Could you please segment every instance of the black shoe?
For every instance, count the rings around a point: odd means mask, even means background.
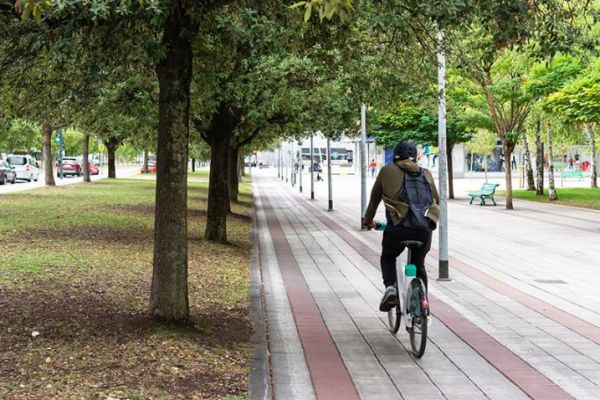
[[[387,312],[397,305],[397,297],[395,288],[392,286],[388,286],[390,287],[387,287],[384,294],[379,307],[380,311],[385,312]]]

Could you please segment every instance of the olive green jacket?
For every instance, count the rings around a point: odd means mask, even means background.
[[[391,218],[394,225],[398,225],[404,217],[409,208],[408,204],[398,200],[403,184],[405,171],[410,172],[419,172],[419,167],[416,162],[406,159],[384,166],[380,171],[372,188],[371,192],[370,201],[365,214],[364,221],[365,226],[372,224],[379,204],[382,200]],[[426,216],[437,225],[440,211],[439,204],[439,195],[432,175],[429,170],[425,169],[423,171],[427,180],[430,184],[434,202],[427,211]]]

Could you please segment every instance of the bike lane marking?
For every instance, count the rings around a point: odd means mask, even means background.
[[[430,294],[430,300],[434,316],[439,320],[512,382],[532,398],[541,400],[552,399],[574,399],[571,395],[510,350],[444,302]],[[353,236],[350,232],[328,216],[320,209],[301,197],[297,196],[307,206],[317,211],[316,215],[318,219],[344,240],[376,268],[379,263],[379,255],[368,246]]]
[[[303,348],[317,398],[324,399],[346,399],[350,400],[359,398],[356,388],[325,323],[317,305],[302,274],[281,226],[275,214],[268,197],[260,188],[258,192],[262,202],[282,276]]]

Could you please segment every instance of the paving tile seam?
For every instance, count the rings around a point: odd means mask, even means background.
[[[438,317],[448,328],[459,335],[465,342],[476,350],[483,357],[491,361],[492,353],[487,352],[486,347],[491,344],[495,345],[497,351],[506,352],[511,359],[513,365],[519,364],[526,368],[531,376],[535,376],[538,380],[549,383],[543,387],[552,393],[550,394],[558,398],[571,399],[572,397],[560,387],[551,381],[546,377],[499,342],[492,338],[482,330],[469,321],[460,316],[460,314],[454,311],[454,318],[444,318],[447,316]],[[353,248],[352,242],[359,242],[343,227],[324,213],[323,211],[313,205],[302,197],[297,196],[300,200],[314,210],[318,212],[318,218],[320,219],[335,232],[349,243]],[[500,363],[494,364],[492,361],[492,365],[523,390],[530,396],[535,399],[539,398],[544,399],[548,397],[537,397],[542,393],[538,393],[539,388],[531,385],[524,381],[522,375],[515,375],[506,367],[501,367]],[[484,344],[474,347],[464,336],[469,336],[469,331],[464,331],[462,336],[454,321],[459,321],[464,324],[470,325],[470,331],[480,331],[487,339]],[[444,304],[447,308],[448,313],[453,310],[450,306],[446,305],[432,296],[432,300],[440,306]],[[375,253],[373,250],[367,247],[369,252]],[[359,247],[366,247],[360,243]]]
[[[288,289],[288,295],[305,355],[317,398],[328,399],[358,399],[358,394],[336,346],[325,324],[324,320],[291,252],[290,246],[276,217],[267,195],[259,188],[258,192],[262,201],[264,198],[263,207],[266,212],[267,222],[275,247],[276,254],[285,284]],[[281,259],[288,261],[282,264]]]
[[[266,299],[265,306],[267,310],[267,317],[270,321],[273,329],[270,330],[269,343],[271,350],[270,355],[273,366],[272,372],[274,385],[272,391],[274,398],[290,398],[314,399],[315,397],[309,371],[293,317],[281,275],[276,260],[269,260],[268,257],[274,257],[274,246],[268,229],[260,229],[260,243],[263,245],[261,255],[265,271],[264,292]],[[259,208],[257,212],[258,222],[262,228],[266,228],[266,217],[259,197],[255,197]],[[294,329],[286,333],[286,329]],[[289,376],[281,376],[281,374],[289,374]],[[300,359],[291,360],[299,356]],[[279,358],[276,354],[282,354]]]
[[[517,301],[530,309],[539,313],[578,334],[587,338],[597,344],[600,344],[600,329],[594,325],[564,310],[558,308],[545,301],[533,296],[513,287],[508,284],[453,257],[450,257],[450,261],[451,267],[458,270],[467,276],[483,284],[491,289],[512,299]],[[432,249],[429,254],[437,260],[438,254],[437,249]]]
[[[461,372],[461,373],[474,387],[478,389],[481,394],[487,398],[489,398],[485,391],[464,372],[450,357],[446,357],[451,364],[455,366],[457,370]],[[423,370],[424,373],[436,387],[440,392],[445,397],[442,390],[437,385],[434,380],[429,374],[426,370]],[[442,354],[446,354],[440,347],[437,343],[435,343],[430,337],[430,341]],[[311,214],[304,212],[305,219],[310,221]],[[395,337],[402,347],[409,353],[410,353],[406,348],[403,343],[400,342],[399,338]],[[383,321],[384,318],[380,316],[379,318],[385,325],[386,321]],[[485,359],[483,360],[493,367],[494,366]],[[310,223],[314,224],[316,222],[312,221]],[[422,369],[420,365],[416,364],[420,368]],[[334,260],[330,260],[335,264]],[[359,294],[360,298],[363,296]],[[314,262],[316,262],[313,257]],[[315,230],[318,231],[318,229]]]

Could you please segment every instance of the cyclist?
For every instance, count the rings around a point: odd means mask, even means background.
[[[425,258],[431,246],[432,231],[436,226],[439,215],[439,195],[430,171],[419,167],[416,161],[417,149],[411,142],[401,141],[394,147],[393,163],[385,166],[381,169],[371,191],[370,201],[364,217],[364,225],[368,229],[376,228],[373,220],[379,203],[383,200],[386,210],[386,216],[387,224],[383,234],[382,251],[380,262],[383,282],[386,289],[380,304],[380,311],[388,312],[397,303],[397,295],[394,288],[396,280],[396,260],[405,248],[399,242],[409,240],[421,241],[423,245],[412,250],[412,262],[417,268],[417,277],[423,281],[427,289],[428,284],[425,266]]]

